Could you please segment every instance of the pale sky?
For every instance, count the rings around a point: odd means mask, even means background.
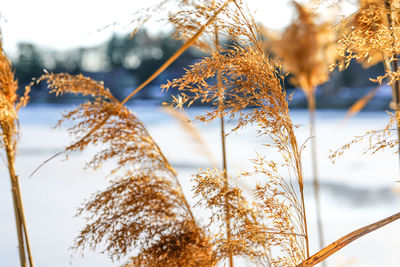
[[[108,39],[113,32],[128,33],[133,28],[128,25],[133,13],[141,7],[148,6],[156,0],[114,0],[110,1],[98,0],[70,0],[66,1],[50,0],[0,0],[0,12],[1,16],[0,23],[3,34],[3,44],[6,52],[12,54],[16,52],[16,43],[25,41],[34,43],[45,49],[48,48],[62,50],[80,46],[92,46],[103,42]],[[262,22],[268,27],[274,29],[283,28],[290,23],[293,9],[290,4],[289,0],[247,0],[251,10],[257,9],[255,16],[256,20]],[[151,23],[147,25],[150,30],[155,31],[163,28],[158,24]],[[115,25],[104,30],[98,30],[115,22]]]

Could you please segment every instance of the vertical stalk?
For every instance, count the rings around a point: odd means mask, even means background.
[[[31,249],[29,237],[28,233],[26,220],[25,216],[24,211],[21,194],[19,182],[19,177],[17,176],[15,176],[16,180],[16,190],[18,194],[17,201],[18,199],[18,208],[19,208],[22,225],[24,232],[25,241],[26,245],[28,259],[30,267],[34,267],[33,259]]]
[[[396,113],[396,116],[399,115],[400,109],[400,82],[397,78],[396,80],[392,86],[393,86],[393,91],[392,89],[393,95],[394,109]],[[400,120],[398,119],[396,119],[397,128],[398,144],[399,166],[400,166]],[[397,72],[399,68],[398,63],[398,55],[396,55],[393,64],[393,71],[396,72]]]
[[[324,239],[322,219],[321,213],[320,196],[320,187],[318,173],[317,153],[316,134],[315,127],[316,99],[314,93],[309,93],[307,97],[308,108],[309,112],[310,127],[311,147],[311,160],[312,164],[313,184],[315,203],[316,207],[317,227],[319,239],[319,245],[320,249],[324,248]],[[321,266],[325,267],[327,263],[322,262]]]
[[[299,152],[296,139],[293,130],[291,123],[289,123],[286,127],[288,134],[294,158],[295,166],[293,166],[295,172],[297,173],[298,177],[298,182],[301,200],[301,214],[303,222],[303,230],[306,246],[306,258],[308,259],[310,255],[309,250],[309,238],[307,222],[305,203],[304,192],[304,183],[302,167],[301,160],[301,156]]]
[[[21,267],[26,267],[25,247],[24,246],[23,232],[22,228],[21,219],[18,207],[17,194],[17,189],[15,183],[15,181],[10,177],[12,189],[11,190],[13,198],[14,213],[15,217],[16,227],[18,239],[18,246],[20,262]]]
[[[397,116],[400,111],[400,82],[397,78],[391,85],[392,89],[392,99],[393,99],[392,103],[393,103],[392,107],[395,111]],[[393,25],[392,15],[392,11],[391,2],[388,0],[385,1],[385,6],[387,11],[387,15],[388,25],[389,29],[393,29],[391,33],[393,38],[393,46],[394,48],[396,44],[395,40],[396,38],[395,29],[395,25]],[[385,68],[391,68],[389,69],[393,72],[397,72],[399,70],[399,66],[398,61],[399,55],[395,54],[394,57],[392,64],[390,64],[390,63],[386,56],[384,56],[385,64]],[[399,167],[400,165],[400,120],[398,119],[396,120],[397,124],[398,146],[399,163]]]
[[[304,227],[305,238],[306,246],[306,256],[307,260],[310,256],[309,247],[309,239],[307,223],[306,212],[305,206],[304,191],[304,185],[303,181],[300,181],[299,188],[300,186],[300,191],[302,206],[302,212]]]
[[[17,231],[19,246],[19,251],[20,261],[21,267],[27,267],[26,257],[28,257],[29,265],[32,267],[34,267],[28,234],[22,201],[21,194],[18,177],[15,173],[14,155],[14,149],[11,143],[12,136],[12,132],[10,128],[2,126],[4,137],[5,148],[7,157],[7,161],[10,179],[11,181],[13,200]]]
[[[220,131],[222,150],[222,162],[224,183],[225,191],[228,192],[229,188],[229,184],[227,170],[226,149],[226,145],[225,138],[226,140],[224,117],[221,113],[220,120]],[[226,231],[226,236],[229,243],[231,238],[230,211],[229,201],[229,197],[227,194],[225,197],[225,209]],[[221,72],[217,71],[217,89],[221,94],[219,101],[220,101],[219,105],[223,105],[224,98],[221,85],[221,80],[220,73]],[[215,47],[218,52],[219,49],[219,45],[218,30],[216,22],[215,25]],[[231,252],[229,255],[229,267],[233,267],[233,257]]]
[[[225,137],[224,122],[224,117],[222,116],[220,117],[221,125],[221,135],[222,151],[223,171],[225,187],[227,193],[229,188],[227,171],[226,150]],[[231,239],[231,235],[230,216],[230,212],[229,199],[227,195],[225,198],[225,207],[226,219],[227,237],[228,243]],[[233,258],[232,254],[230,254],[229,259],[229,267],[233,267]]]

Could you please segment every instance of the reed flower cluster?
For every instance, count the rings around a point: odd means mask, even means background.
[[[205,235],[202,229],[197,226],[174,171],[139,119],[124,106],[120,104],[102,84],[80,75],[59,74],[47,73],[36,81],[46,80],[52,92],[58,95],[68,93],[80,94],[91,97],[87,102],[64,114],[59,124],[64,120],[71,120],[74,124],[68,131],[76,138],[75,142],[66,148],[66,152],[81,151],[92,145],[97,145],[100,149],[85,166],[96,170],[109,161],[114,161],[116,166],[109,172],[110,186],[105,191],[96,193],[79,209],[78,214],[86,217],[87,223],[75,241],[74,249],[96,249],[103,243],[105,253],[109,254],[112,259],[119,259],[130,255],[129,265],[140,262],[141,266],[177,265],[191,266],[189,262],[204,261],[209,262],[212,255]],[[136,256],[130,256],[138,248],[140,249]],[[97,126],[99,122],[104,122],[101,126]]]
[[[313,94],[317,86],[325,82],[329,79],[329,66],[334,63],[336,59],[336,36],[331,24],[332,23],[326,22],[318,24],[318,17],[311,9],[294,1],[293,4],[296,10],[297,17],[285,30],[281,35],[276,35],[266,32],[266,39],[267,45],[276,56],[279,61],[282,62],[284,70],[292,74],[294,84],[299,85],[308,97]]]
[[[181,92],[179,96],[174,98],[174,105],[178,108],[191,105],[196,101],[213,104],[214,109],[196,117],[199,121],[208,122],[222,116],[226,116],[235,120],[233,132],[250,124],[258,125],[260,135],[265,136],[269,147],[274,147],[282,153],[283,166],[287,166],[296,179],[296,189],[286,186],[287,181],[285,177],[279,176],[274,171],[280,164],[267,161],[258,161],[256,172],[243,172],[248,176],[264,173],[266,181],[270,179],[275,180],[275,187],[268,183],[257,188],[257,217],[262,218],[257,224],[248,222],[247,226],[249,233],[265,246],[269,248],[276,246],[287,252],[286,256],[278,255],[269,255],[269,260],[274,266],[279,263],[296,264],[305,259],[308,248],[308,239],[305,217],[303,190],[303,181],[300,152],[293,130],[293,126],[289,115],[287,98],[282,87],[282,79],[279,66],[272,63],[264,53],[256,24],[241,5],[237,3],[236,10],[235,22],[226,21],[220,22],[220,29],[231,33],[235,32],[230,28],[234,25],[240,25],[240,34],[234,35],[236,43],[229,48],[214,52],[189,68],[182,77],[169,82],[162,87],[166,89],[175,88]],[[215,182],[215,171],[201,171],[202,183],[195,186],[196,191],[204,188],[204,182]],[[221,82],[219,86],[214,82],[218,74]],[[240,220],[240,216],[232,217],[232,222]],[[281,214],[286,214],[287,218],[281,219]],[[297,198],[297,192],[301,192],[301,197]],[[265,171],[270,168],[274,170]]]

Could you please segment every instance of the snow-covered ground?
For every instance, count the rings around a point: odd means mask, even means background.
[[[82,170],[85,161],[91,157],[90,152],[72,154],[67,161],[63,161],[63,157],[57,157],[45,165],[32,177],[28,178],[31,172],[44,161],[61,150],[70,140],[64,128],[52,129],[64,107],[58,105],[54,106],[33,105],[20,112],[20,126],[21,134],[17,164],[17,172],[20,176],[22,192],[33,254],[37,266],[44,267],[85,266],[116,266],[104,254],[88,252],[84,258],[68,250],[84,221],[74,216],[77,207],[96,190],[104,188],[108,183],[104,178],[106,171],[98,171]],[[354,146],[333,164],[328,160],[329,150],[334,150],[367,130],[383,128],[389,117],[385,112],[364,112],[346,123],[340,124],[345,113],[341,111],[320,111],[317,116],[317,135],[320,179],[322,187],[322,206],[326,243],[332,242],[344,235],[358,228],[398,212],[400,201],[399,164],[398,157],[390,151],[369,155],[361,155],[362,146]],[[180,180],[187,195],[191,195],[190,177],[198,168],[210,166],[208,160],[196,151],[189,137],[181,131],[177,122],[154,106],[143,104],[131,107],[144,122],[172,164],[178,170]],[[370,267],[381,266],[394,267],[400,265],[400,257],[398,251],[400,247],[400,222],[396,222],[356,241],[333,256],[329,262],[329,266],[355,266]],[[9,180],[4,163],[0,163],[0,212],[0,266],[12,267],[19,266],[16,235]],[[250,166],[249,159],[254,158],[257,153],[268,155],[268,151],[261,144],[267,141],[257,136],[256,129],[251,127],[227,137],[229,164],[232,174],[238,169],[244,169]],[[310,153],[307,147],[303,154],[303,164],[306,183],[306,201],[313,252],[317,250],[315,212],[312,194]],[[198,125],[216,159],[220,159],[219,126],[217,122],[207,125]],[[298,125],[297,133],[299,145],[308,138],[308,115],[306,111],[292,110],[293,122]],[[202,111],[202,107],[189,110],[191,117]]]

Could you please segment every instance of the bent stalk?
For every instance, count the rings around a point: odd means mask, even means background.
[[[400,219],[400,213],[397,213],[384,219],[361,228],[352,232],[332,243],[326,247],[298,265],[296,267],[310,267],[315,265],[321,262],[347,245],[365,235],[379,229],[380,228],[399,219]]]

